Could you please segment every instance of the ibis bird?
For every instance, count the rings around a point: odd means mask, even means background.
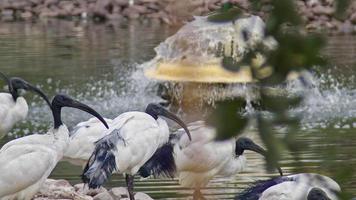
[[[108,126],[102,117],[94,110],[88,106],[72,99],[65,95],[56,95],[52,101],[51,106],[54,122],[54,127],[49,130],[46,134],[36,134],[27,136],[13,140],[5,144],[0,150],[0,199],[15,199],[30,200],[40,188],[44,182],[56,165],[59,160],[61,159],[69,141],[69,132],[66,126],[62,123],[61,116],[61,109],[64,107],[69,107],[76,108],[91,114],[96,117],[108,128]]]
[[[145,164],[140,170],[140,172],[145,172],[146,176],[152,175],[156,176],[176,173],[179,178],[179,183],[185,187],[194,188],[194,198],[200,198],[201,196],[200,189],[206,186],[211,179],[216,176],[230,177],[244,170],[246,163],[246,159],[243,151],[248,150],[256,152],[265,156],[266,152],[263,148],[256,144],[250,139],[245,137],[241,137],[237,139],[231,139],[223,141],[216,141],[214,140],[216,133],[214,128],[207,126],[201,121],[189,125],[188,128],[192,135],[192,139],[191,141],[183,135],[181,129],[176,132],[171,142],[165,145],[169,145],[174,146],[170,154],[174,156],[174,160],[173,160],[175,167],[168,168],[168,170],[176,170],[176,172],[166,171],[166,168],[162,168],[160,162],[167,160],[170,157],[165,153],[157,152],[155,159]],[[278,170],[282,176],[282,172],[279,167]]]
[[[50,102],[46,96],[41,90],[22,79],[15,77],[9,78],[0,72],[0,76],[6,81],[8,85],[9,93],[0,93],[0,139],[6,135],[12,128],[16,123],[25,119],[28,113],[28,105],[26,101],[23,97],[19,96],[19,90],[22,89],[34,92],[38,94],[46,101],[49,106]]]
[[[83,182],[88,184],[89,188],[98,188],[103,184],[113,172],[121,173],[125,174],[126,182],[130,198],[132,200],[134,199],[133,188],[133,177],[139,170],[153,155],[156,151],[169,141],[170,132],[167,123],[161,116],[171,119],[183,127],[190,139],[190,134],[186,126],[182,120],[172,113],[171,113],[158,104],[149,104],[146,108],[145,112],[126,112],[121,114],[113,120],[108,134],[104,137],[96,142],[95,149],[90,158],[83,172],[82,176]]]
[[[332,179],[326,176],[310,173],[301,173],[287,176],[283,176],[267,180],[261,181],[256,182],[253,186],[246,189],[243,192],[236,196],[235,200],[281,200],[337,200],[337,193],[341,191],[340,186]]]
[[[96,118],[90,118],[89,120],[82,122],[78,123],[70,132],[70,139],[69,144],[64,153],[63,160],[71,163],[71,164],[80,166],[84,167],[89,159],[95,148],[95,142],[100,139],[104,137],[109,132],[106,132],[106,127],[102,126],[101,121]],[[105,118],[104,119],[110,128],[113,120]]]

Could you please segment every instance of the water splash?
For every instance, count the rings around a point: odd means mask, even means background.
[[[302,129],[319,128],[346,128],[344,129],[352,128],[356,128],[356,123],[354,122],[356,118],[356,90],[351,86],[354,81],[354,76],[348,77],[337,77],[332,70],[323,71],[319,73],[320,70],[316,69],[316,72],[308,74],[306,77],[309,86],[307,87],[298,80],[288,84],[286,88],[290,95],[302,94],[304,97],[303,103],[297,108],[291,110],[293,114],[297,114],[301,116]]]
[[[54,93],[61,93],[66,94],[92,107],[105,117],[109,118],[113,118],[119,115],[120,113],[135,110],[140,111],[144,110],[148,103],[157,103],[163,100],[155,93],[154,82],[147,79],[143,74],[142,70],[136,70],[136,64],[132,64],[132,66],[124,66],[127,69],[132,69],[125,72],[125,76],[122,72],[113,75],[114,80],[108,81],[111,80],[107,77],[102,80],[97,80],[93,77],[90,77],[88,81],[78,89],[78,85],[68,85],[59,81],[54,81],[51,79],[46,80],[46,85],[37,85],[41,88],[47,88],[48,91],[54,91]],[[16,126],[9,135],[14,137],[18,137],[23,135],[27,135],[31,133],[44,133],[52,124],[52,115],[47,105],[37,98],[39,97],[34,97],[30,104],[28,119]],[[88,119],[93,116],[78,110],[63,108],[62,121],[69,127]],[[118,66],[122,68],[123,66]]]

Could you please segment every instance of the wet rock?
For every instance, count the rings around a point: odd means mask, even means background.
[[[139,192],[135,194],[135,199],[138,200],[153,200],[153,198],[152,198],[148,195],[144,193],[140,192]]]
[[[12,17],[13,17],[14,13],[15,12],[11,9],[5,9],[1,11],[2,18],[3,17],[7,17],[5,18]]]
[[[129,195],[127,189],[128,188],[120,187],[114,187],[116,188],[112,188],[109,193],[112,194],[110,195],[116,199],[126,198],[130,196]]]
[[[331,16],[334,12],[334,8],[330,7],[326,7],[319,5],[315,6],[312,10],[315,14],[320,15],[327,15]]]
[[[339,26],[339,32],[342,33],[348,34],[353,32],[353,27],[350,21],[346,20],[348,21],[345,21],[344,23]]]
[[[25,7],[30,5],[30,2],[27,0],[13,0],[11,4],[11,7],[14,9],[23,9]]]
[[[122,14],[130,19],[136,19],[140,17],[140,14],[138,10],[134,9],[133,9],[130,7],[129,7],[125,9],[124,10]]]
[[[93,197],[93,200],[114,200],[114,199],[110,194],[110,193],[106,191],[107,192],[104,192],[100,193]]]
[[[74,188],[68,181],[64,180],[59,180],[47,179],[36,196],[35,196],[34,200],[39,200],[45,197],[47,199],[66,199],[85,200],[89,200],[93,199],[89,196],[77,193]]]
[[[30,12],[27,11],[22,13],[21,12],[20,17],[23,19],[31,19],[33,16],[34,15]]]
[[[350,17],[350,21],[354,24],[356,24],[356,12],[354,12]]]
[[[320,4],[319,0],[307,0],[306,3],[307,6],[309,7],[313,7],[317,5],[321,5]]]
[[[100,193],[109,192],[103,187],[101,187],[97,189],[89,189],[87,184],[86,186],[84,183],[82,183],[74,185],[74,187],[75,191],[81,194],[92,196],[94,196]]]

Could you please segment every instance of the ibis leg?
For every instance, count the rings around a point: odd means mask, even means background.
[[[196,188],[194,191],[193,196],[193,200],[205,200],[205,199],[203,195],[200,190],[200,188]]]
[[[126,174],[126,182],[128,190],[130,200],[135,200],[133,191],[134,181],[134,176],[129,174]]]

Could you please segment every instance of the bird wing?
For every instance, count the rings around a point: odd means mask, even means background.
[[[176,165],[174,159],[174,146],[179,143],[180,140],[184,140],[183,144],[188,144],[189,139],[184,129],[182,128],[169,135],[169,141],[165,144],[156,150],[152,157],[141,167],[138,173],[143,177],[147,177],[152,175],[155,177],[161,177],[159,176],[174,178],[176,171]],[[196,121],[188,124],[188,128],[191,133],[193,133],[193,141],[191,142],[197,141],[197,137],[200,132],[201,134],[201,129],[204,128],[204,121]]]
[[[20,191],[36,183],[42,179],[45,180],[56,165],[57,154],[52,150],[48,148],[42,146],[36,145],[13,145],[8,148],[0,153],[0,172],[0,197],[9,195]]]
[[[277,200],[275,199],[282,200],[292,200],[307,199],[307,193],[309,189],[310,186],[309,186],[305,184],[299,184],[293,181],[286,181],[288,182],[283,182],[272,187],[270,187],[263,192],[260,198],[260,199],[269,200]]]
[[[215,138],[216,133],[215,129],[211,127],[206,125],[203,121],[199,121],[188,124],[188,128],[191,134],[192,138],[191,142],[188,137],[185,133],[184,129],[179,129],[173,134],[178,136],[179,138],[179,146],[183,148],[193,143],[198,143],[202,144],[207,143],[211,141]]]
[[[96,118],[92,118],[87,121],[80,123],[74,127],[70,134],[70,141],[67,149],[64,154],[64,158],[77,159],[84,160],[88,160],[94,150],[95,146],[95,142],[104,137],[108,133],[106,127]],[[104,118],[110,128],[112,121],[113,120]]]
[[[84,135],[84,133],[86,137],[89,136],[101,134],[101,130],[106,130],[106,128],[102,123],[100,120],[95,117],[93,117],[86,121],[78,123],[73,129],[71,129],[69,134],[71,138],[71,139],[79,137]],[[109,127],[113,120],[106,118],[104,118],[104,119],[109,126]],[[103,137],[98,137],[98,139],[102,138]]]
[[[97,141],[95,145],[95,149],[86,166],[83,173],[82,178],[85,183],[88,183],[90,188],[96,188],[102,185],[108,178],[114,170],[121,172],[132,173],[132,171],[138,171],[141,166],[151,157],[158,146],[155,135],[159,134],[159,127],[156,121],[150,116],[144,113],[138,112],[128,112],[122,114],[113,120],[113,123],[109,130],[110,134]],[[138,169],[132,169],[136,167]]]
[[[47,142],[49,142],[53,141],[48,139],[52,136],[49,134],[32,134],[34,135],[30,135],[19,138],[8,142],[4,145],[2,146],[0,150],[0,154],[2,154],[2,152],[4,152],[10,147],[16,145],[23,145],[30,144],[34,145],[39,144],[46,144],[46,141],[50,146],[51,144]]]
[[[213,170],[217,172],[220,170],[218,168],[222,166],[231,159],[234,155],[233,143],[232,139],[227,141],[212,141],[207,143],[203,142],[204,143],[197,142],[190,144],[186,147],[181,149],[179,145],[175,145],[175,160],[177,167],[177,171],[187,171],[201,173]]]
[[[176,171],[176,167],[173,154],[174,144],[169,142],[157,149],[156,151],[150,159],[140,168],[138,172],[141,176],[146,178],[147,177],[151,175],[155,177],[159,177],[160,176],[174,178]]]

